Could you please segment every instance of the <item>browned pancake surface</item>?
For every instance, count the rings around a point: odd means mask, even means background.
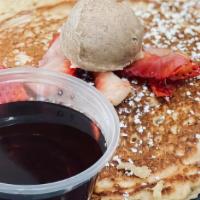
[[[67,18],[69,12],[74,4],[74,2],[69,0],[63,0],[63,2],[56,3],[41,7],[26,11],[22,11],[18,13],[12,17],[0,22],[0,64],[9,67],[21,66],[25,66],[29,65],[33,66],[37,65],[39,60],[41,59],[45,52],[48,48],[49,41],[52,41],[53,34],[57,32]]]
[[[175,93],[174,97],[163,99],[156,98],[146,85],[135,80],[132,83],[133,88],[132,93],[117,109],[121,123],[121,141],[118,149],[113,159],[104,169],[99,175],[94,190],[94,194],[92,199],[113,200],[120,200],[124,199],[135,200],[149,200],[153,199],[172,200],[190,199],[200,193],[200,99],[199,80],[195,79],[182,84]],[[0,64],[10,67],[31,65],[36,66],[48,48],[48,44],[54,34],[65,21],[70,10],[73,5],[72,1],[64,1],[57,4],[34,9],[30,11],[21,12],[11,18],[0,23]],[[200,2],[197,0],[177,1],[131,1],[131,5],[146,27],[146,31],[144,45],[146,48],[150,45],[165,48],[169,47],[175,50],[180,50],[188,54],[195,61],[200,61]]]
[[[200,126],[200,92],[199,88],[200,84],[199,80],[191,80],[179,86],[178,89],[172,98],[161,99],[154,96],[149,90],[145,84],[133,81],[133,91],[129,98],[117,108],[121,123],[121,143],[113,159],[108,165],[100,174],[97,181],[94,192],[93,199],[112,200],[122,199],[145,200],[159,199],[166,200],[190,199],[200,193]],[[133,8],[145,25],[146,31],[144,42],[145,47],[153,46],[163,48],[170,48],[174,50],[179,50],[186,53],[195,61],[200,62],[200,13],[197,11],[200,6],[200,1],[149,1],[137,2],[133,1]]]

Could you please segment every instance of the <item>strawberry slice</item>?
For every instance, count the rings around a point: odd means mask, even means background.
[[[163,56],[153,55],[149,53],[145,53],[144,55],[145,55],[143,59],[137,61],[130,66],[124,70],[124,74],[129,77],[133,77],[133,76],[137,77],[146,78],[151,78],[159,80],[163,80],[169,78],[173,75],[174,76],[176,71],[182,66],[186,66],[189,62],[188,58],[178,53],[170,53],[169,55]]]
[[[173,82],[195,77],[200,75],[200,64],[195,63],[190,60],[187,56],[179,52],[173,52],[168,49],[164,49],[148,48],[144,54],[144,58],[137,61],[126,68],[122,71],[122,75],[131,79],[132,78],[136,77],[145,79],[150,85],[154,93],[158,96],[171,96],[176,86],[176,82]],[[168,80],[173,83],[166,84]]]
[[[61,33],[54,33],[53,36],[52,40],[49,42],[49,48],[52,46],[55,41],[59,38],[60,34]]]
[[[0,65],[0,69],[6,69],[6,67],[2,65]]]
[[[194,63],[191,61],[190,60],[187,64],[183,65],[176,69],[170,77],[169,79],[172,80],[182,80],[195,77],[199,75],[200,75],[200,65],[196,64],[198,63]]]
[[[76,76],[76,74],[77,68],[72,68],[71,66],[71,62],[69,60],[65,59],[64,62],[64,73],[68,74],[69,75]]]
[[[0,86],[0,104],[12,102],[19,101],[23,101],[28,99],[28,95],[25,89],[22,85],[23,84],[17,83],[1,83]],[[0,69],[6,69],[6,67],[2,65],[0,65]]]
[[[151,80],[150,82],[149,80],[149,84],[153,92],[157,97],[161,97],[172,96],[173,92],[174,92],[175,88],[173,84],[170,84],[163,81],[155,81]]]
[[[116,106],[120,104],[128,95],[131,91],[131,87],[129,81],[120,79],[120,78],[113,73],[111,72],[105,72],[103,73],[96,73],[95,83],[96,87],[112,104]]]
[[[28,95],[26,91],[22,85],[22,84],[17,83],[11,84],[6,84],[2,83],[4,84],[0,84],[0,104],[11,102],[20,101],[24,101],[28,99]]]
[[[40,61],[39,64],[39,66],[53,71],[61,72],[74,76],[76,75],[76,68],[71,68],[71,62],[65,58],[65,57],[61,50],[60,42],[59,37],[60,37],[60,33],[56,33],[55,35],[54,33],[53,39],[50,41],[48,50]]]

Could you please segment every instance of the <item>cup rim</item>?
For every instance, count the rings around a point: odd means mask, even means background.
[[[107,149],[99,160],[87,169],[80,173],[76,175],[66,179],[59,181],[51,183],[44,184],[30,185],[17,185],[4,183],[0,183],[0,193],[4,193],[14,195],[12,194],[33,195],[41,195],[49,193],[56,192],[61,190],[65,191],[67,187],[68,188],[74,188],[78,183],[80,184],[85,182],[96,175],[105,165],[109,161],[113,155],[118,145],[120,137],[120,132],[119,119],[117,114],[112,104],[101,94],[97,90],[95,87],[91,86],[82,80],[78,78],[69,75],[40,68],[26,67],[18,67],[14,68],[6,69],[1,70],[0,75],[0,83],[3,76],[22,74],[26,75],[31,74],[52,77],[61,80],[66,81],[70,81],[80,86],[86,90],[94,95],[100,102],[112,121],[113,133],[110,138],[110,143],[107,148]]]

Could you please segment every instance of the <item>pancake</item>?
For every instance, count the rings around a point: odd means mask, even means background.
[[[141,83],[137,81],[132,81],[133,90],[131,96],[117,108],[121,123],[121,142],[117,151],[113,159],[104,169],[99,175],[94,190],[93,200],[120,200],[124,199],[131,200],[188,200],[197,197],[200,192],[200,115],[200,81],[196,78],[181,85],[172,98],[158,99],[148,89],[145,83]],[[138,16],[141,18],[146,28],[146,33],[144,43],[144,47],[153,46],[164,48],[170,48],[174,50],[180,50],[190,55],[193,60],[200,61],[200,51],[199,47],[200,35],[199,22],[200,16],[197,9],[200,7],[200,2],[198,1],[172,1],[160,3],[158,2],[147,3],[147,2],[134,3],[133,8]]]
[[[17,6],[18,12],[11,17],[9,13],[9,18],[0,21],[0,64],[9,67],[22,66],[26,66],[28,65],[33,66],[37,65],[39,60],[41,59],[48,47],[49,42],[52,38],[53,34],[59,30],[63,23],[66,19],[74,3],[73,1],[67,0],[59,1],[55,0],[53,1],[51,0],[51,4],[46,3],[44,7],[41,3],[39,0],[37,1],[32,1],[36,4],[31,4],[29,10],[25,5],[19,10]],[[6,14],[8,13],[1,13],[0,18]],[[40,2],[39,5],[35,2]]]
[[[128,98],[120,105],[116,109],[120,118],[121,134],[121,141],[114,157],[98,175],[93,191],[92,200],[174,200],[187,200],[196,198],[200,192],[200,83],[200,79],[196,78],[188,81],[180,85],[172,98],[156,98],[144,83],[137,80],[132,80],[132,92]],[[9,9],[0,15],[0,33],[0,64],[8,67],[25,66],[37,66],[39,61],[47,50],[52,37],[67,18],[67,16],[74,3],[73,1],[58,1],[54,0],[45,4],[33,4],[17,9],[12,14]],[[188,54],[195,61],[200,62],[200,20],[200,4],[198,0],[165,2],[166,1],[130,1],[131,5],[146,27],[146,31],[144,43],[144,47],[153,46],[164,48],[170,48],[174,50],[180,50]]]

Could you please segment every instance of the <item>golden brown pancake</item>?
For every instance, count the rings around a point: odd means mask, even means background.
[[[19,12],[8,18],[0,21],[0,64],[10,67],[31,65],[34,66],[38,64],[38,62],[42,57],[45,52],[48,48],[49,42],[52,38],[53,34],[58,31],[61,26],[66,19],[74,3],[72,0],[51,0],[51,4],[46,3],[45,6],[40,6],[41,4],[40,0],[34,0],[35,4],[27,8],[22,6],[20,12],[18,7],[16,8]],[[0,14],[0,18],[5,15],[5,13]],[[37,1],[39,5],[36,4]]]
[[[200,192],[200,80],[197,78],[188,81],[180,85],[172,98],[157,98],[148,88],[145,84],[135,80],[132,81],[132,94],[119,106],[116,109],[119,115],[121,128],[121,141],[114,157],[100,173],[95,184],[92,199],[95,200],[188,200],[197,197]],[[43,5],[36,6],[36,4],[16,11],[13,16],[8,12],[1,15],[3,20],[0,23],[0,64],[10,67],[31,65],[35,66],[42,57],[48,48],[48,44],[54,34],[67,18],[69,12],[74,3],[73,1],[59,1],[54,0],[55,4]],[[145,1],[130,1],[131,5],[146,27],[146,31],[144,43],[144,47],[153,46],[183,51],[189,55],[195,61],[200,61],[200,0],[152,1]],[[10,17],[6,19],[6,15]]]
[[[124,199],[133,200],[188,200],[197,197],[200,192],[200,117],[200,81],[193,79],[180,86],[172,98],[160,99],[155,97],[153,93],[148,90],[147,86],[136,81],[132,82],[133,88],[132,95],[121,104],[117,109],[121,123],[121,142],[117,151],[111,162],[104,169],[99,175],[96,184],[94,191],[93,200],[120,200]],[[146,26],[146,32],[144,46],[152,46],[180,50],[190,55],[193,60],[200,61],[200,48],[199,43],[200,39],[199,12],[200,2],[198,1],[172,1],[159,3],[154,1],[150,2],[141,2],[134,3],[133,8]]]

